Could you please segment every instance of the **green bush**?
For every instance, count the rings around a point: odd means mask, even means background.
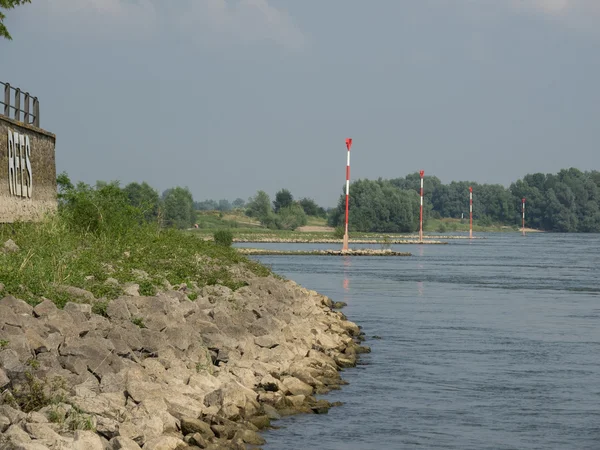
[[[333,234],[336,239],[343,239],[345,234],[345,228],[341,226],[337,226],[339,227],[336,227]]]
[[[294,205],[284,207],[280,209],[276,217],[277,228],[284,230],[294,230],[299,227],[307,224],[307,218],[306,214],[301,206],[297,204],[292,204]]]
[[[82,288],[92,292],[97,300],[93,305],[94,314],[106,315],[107,302],[122,294],[122,286],[129,282],[139,283],[141,295],[152,295],[163,288],[166,280],[172,285],[194,282],[200,287],[217,284],[236,290],[245,284],[234,277],[228,267],[241,263],[258,277],[271,274],[267,268],[249,259],[230,247],[199,239],[195,234],[172,229],[161,229],[154,223],[148,223],[141,219],[136,208],[122,203],[123,198],[117,184],[103,184],[94,188],[81,184],[73,186],[65,175],[58,181],[61,188],[59,212],[39,223],[0,224],[0,244],[10,238],[20,247],[20,251],[9,253],[0,252],[0,279],[5,286],[2,294],[15,296],[35,305],[43,298],[49,298],[60,308],[71,298],[61,287],[65,285]],[[135,274],[137,270],[147,272],[147,280],[140,280]],[[118,283],[105,283],[109,277],[115,279]]]
[[[226,229],[222,229],[217,231],[213,234],[213,235],[215,243],[222,246],[229,247],[232,245],[233,241],[233,236],[232,232]]]
[[[59,213],[64,223],[72,230],[88,233],[100,234],[105,233],[118,235],[144,222],[144,213],[138,208],[131,205],[127,194],[119,187],[118,182],[104,183],[98,183],[95,188],[81,182],[74,186],[65,173],[59,175],[57,179],[59,190]]]

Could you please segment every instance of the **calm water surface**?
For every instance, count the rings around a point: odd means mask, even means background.
[[[530,234],[525,237],[512,233],[485,236],[485,240],[455,240],[444,246],[401,245],[395,248],[414,253],[411,258],[275,256],[257,258],[288,278],[348,304],[343,312],[364,329],[373,352],[363,358],[361,365],[342,374],[351,384],[324,397],[330,401],[344,401],[344,406],[332,409],[327,416],[311,415],[296,416],[277,422],[283,428],[264,433],[268,442],[264,449],[521,449],[600,449],[600,235]]]

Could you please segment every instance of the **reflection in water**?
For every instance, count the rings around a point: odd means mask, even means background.
[[[345,293],[349,293],[349,269],[350,271],[352,265],[351,263],[351,259],[348,255],[343,258],[343,266],[344,264],[343,272],[344,278],[343,282],[343,286]],[[344,301],[346,301],[348,297],[344,296]]]
[[[423,296],[424,288],[424,286],[423,281],[418,281],[417,284],[418,296],[421,297]],[[422,246],[419,246],[419,256],[422,257],[424,256],[424,245],[420,245]],[[423,264],[420,262],[417,266],[419,273],[423,272],[424,268]]]
[[[423,295],[423,291],[424,285],[422,281],[418,281],[420,282],[417,282],[418,293],[419,297],[422,297]]]

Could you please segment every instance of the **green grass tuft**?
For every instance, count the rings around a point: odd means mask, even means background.
[[[35,305],[44,297],[51,299],[60,307],[72,299],[58,288],[61,284],[78,287],[91,291],[97,299],[114,299],[123,293],[120,285],[129,282],[139,283],[141,295],[154,295],[159,289],[163,289],[162,280],[166,280],[173,285],[195,282],[200,288],[207,285],[222,284],[234,290],[245,284],[234,279],[229,268],[243,262],[248,270],[260,276],[266,276],[271,273],[268,269],[240,254],[235,249],[199,239],[194,235],[171,229],[158,230],[154,225],[142,225],[117,235],[79,232],[68,228],[60,217],[55,217],[38,224],[16,224],[0,226],[0,243],[12,238],[22,250],[8,254],[0,253],[0,278],[5,286],[3,294],[15,296]],[[138,281],[131,269],[144,270],[151,281]],[[95,312],[105,314],[105,308],[100,303],[94,303]],[[118,280],[119,286],[105,282],[109,277]]]

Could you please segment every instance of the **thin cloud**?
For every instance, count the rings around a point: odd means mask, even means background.
[[[187,38],[210,45],[228,43],[242,44],[262,42],[271,42],[288,49],[303,49],[306,44],[306,38],[285,10],[274,7],[269,0],[166,0],[37,0],[23,10],[24,16],[35,22],[37,26],[45,26],[49,31],[107,38],[129,39],[144,38],[161,28],[182,31]]]
[[[296,50],[304,48],[307,42],[306,38],[286,11],[274,7],[265,0],[193,0],[188,3],[188,7],[182,16],[181,23],[186,31],[196,36],[201,40],[205,39],[208,32],[216,33],[229,40],[246,43],[250,42],[269,41],[286,48]]]
[[[155,5],[152,0],[37,0],[23,10],[26,17],[40,26],[45,26],[51,33],[64,33],[82,35],[91,35],[95,37],[123,39],[123,37],[134,38],[146,36],[154,30],[158,16]]]
[[[519,10],[531,13],[543,14],[547,16],[563,22],[571,27],[595,31],[600,21],[600,0],[512,0],[513,6]]]

